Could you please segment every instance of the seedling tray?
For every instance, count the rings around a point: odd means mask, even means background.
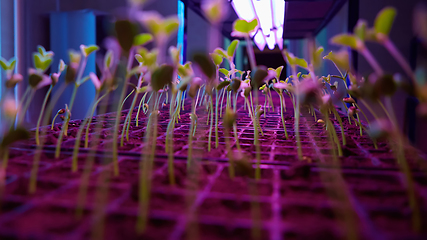
[[[259,239],[345,239],[350,235],[340,215],[348,207],[355,213],[355,228],[359,239],[422,239],[427,237],[427,177],[419,166],[424,164],[424,159],[415,151],[406,153],[416,184],[416,196],[420,204],[422,220],[422,231],[418,233],[412,231],[411,218],[405,179],[386,142],[379,142],[376,150],[365,132],[361,137],[358,127],[349,124],[345,115],[341,114],[345,128],[347,145],[343,147],[344,156],[339,158],[342,168],[337,168],[333,161],[330,144],[324,127],[315,121],[312,115],[303,109],[300,124],[300,132],[304,161],[298,160],[295,136],[293,129],[293,111],[290,99],[286,99],[288,108],[285,116],[289,139],[285,138],[279,110],[268,109],[260,121],[264,135],[260,137],[261,161],[261,179],[257,181],[238,175],[232,180],[227,173],[229,166],[222,124],[219,133],[219,148],[215,149],[215,131],[212,132],[212,151],[208,152],[208,130],[206,126],[207,116],[202,108],[198,109],[199,122],[193,151],[197,160],[197,174],[190,176],[187,172],[188,133],[190,124],[188,108],[181,113],[181,118],[174,131],[174,169],[176,180],[176,186],[170,186],[167,165],[167,155],[165,151],[165,133],[168,122],[168,106],[161,109],[160,114],[150,201],[149,219],[146,231],[141,235],[136,234],[135,227],[138,216],[138,190],[139,167],[147,118],[144,114],[140,115],[138,128],[132,117],[129,139],[119,150],[120,175],[115,177],[112,173],[111,155],[112,137],[115,113],[95,116],[89,139],[101,132],[100,142],[94,149],[80,149],[77,173],[71,173],[72,154],[77,130],[81,121],[72,121],[68,133],[62,145],[60,159],[54,159],[56,139],[61,129],[61,124],[55,125],[53,130],[48,130],[45,146],[42,150],[36,194],[28,194],[29,179],[36,148],[34,138],[11,149],[0,215],[0,239],[88,239],[96,237],[93,233],[96,225],[101,227],[105,239],[254,239],[253,229],[259,229]],[[256,166],[252,121],[242,106],[237,112],[238,139],[246,157]],[[94,157],[94,164],[90,174],[87,195],[80,218],[76,218],[77,198],[85,167],[85,159],[89,156]],[[350,205],[346,205],[339,193],[334,178],[341,175],[347,187]],[[104,189],[108,191],[103,215],[99,215],[102,202],[98,193]],[[258,222],[253,219],[253,206],[259,206]],[[341,130],[337,122],[331,114],[331,118],[340,137]],[[230,134],[231,148],[236,149],[234,135]],[[95,128],[98,121],[102,121],[102,129]],[[127,112],[122,111],[122,126]]]

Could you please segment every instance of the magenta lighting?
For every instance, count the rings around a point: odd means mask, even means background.
[[[276,44],[281,50],[283,46],[283,29],[285,10],[285,1],[281,0],[233,0],[232,5],[239,18],[248,21],[255,19],[258,19],[259,27],[256,31],[251,34],[257,47],[262,51],[266,44],[269,49],[274,49]]]

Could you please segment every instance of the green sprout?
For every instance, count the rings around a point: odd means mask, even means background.
[[[68,125],[71,118],[70,114],[73,108],[75,99],[77,92],[78,88],[87,81],[89,80],[89,76],[83,78],[83,74],[86,67],[88,56],[93,53],[99,49],[99,47],[95,45],[86,46],[84,45],[80,45],[80,53],[72,51],[70,51],[70,63],[68,67],[65,79],[66,83],[74,83],[74,87],[68,107],[69,111],[67,111],[64,123],[57,141],[56,149],[55,154],[55,158],[59,158],[61,149],[62,139],[63,141],[63,136],[67,136],[68,129]]]

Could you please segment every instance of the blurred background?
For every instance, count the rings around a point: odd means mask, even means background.
[[[88,71],[96,71],[95,59],[105,53],[105,43],[108,36],[112,35],[111,22],[127,4],[127,0],[0,0],[0,56],[6,59],[16,56],[18,60],[17,71],[26,77],[28,68],[32,66],[32,52],[37,51],[37,44],[55,52],[55,67],[61,58],[68,62],[67,51],[71,48],[78,50],[79,44],[98,44],[102,49],[88,63]],[[317,44],[325,48],[324,54],[341,48],[329,44],[329,39],[337,34],[352,31],[359,18],[366,19],[371,26],[377,13],[385,6],[392,6],[399,10],[390,37],[400,51],[411,64],[413,69],[420,66],[426,57],[426,52],[417,41],[413,31],[413,12],[420,0],[287,0],[284,5],[283,46],[299,57],[308,58],[307,43],[309,39],[314,39]],[[190,60],[193,53],[208,50],[208,32],[210,27],[200,10],[201,0],[152,0],[147,3],[144,10],[154,10],[165,16],[177,14],[182,23],[177,37],[170,40],[169,45],[183,46],[183,61]],[[426,120],[417,118],[415,112],[417,102],[402,91],[397,93],[393,100],[400,126],[412,142],[422,150],[427,151],[427,141],[423,141],[423,137],[427,132]],[[271,67],[286,65],[277,44],[272,50],[265,46],[262,51],[254,45],[257,63]],[[232,0],[228,0],[228,16],[217,32],[219,46],[225,48],[233,39],[230,34],[234,20],[238,17],[232,6]],[[388,73],[404,72],[397,63],[382,46],[368,43],[368,47]],[[78,101],[72,115],[73,118],[83,118],[86,112],[84,105],[89,105],[95,91],[91,84],[87,83],[79,90]],[[38,91],[28,112],[26,121],[29,126],[34,126],[47,88]],[[349,49],[352,67],[361,74],[366,76],[373,71],[364,58]],[[242,42],[236,52],[236,68],[241,69],[249,69],[245,48],[246,43]],[[332,64],[325,62],[317,72],[319,76],[331,74],[339,74]],[[15,89],[15,97],[19,98],[25,90],[25,83]],[[289,74],[289,68],[281,74],[284,80]],[[54,112],[64,104],[59,102]],[[63,99],[69,99],[66,92]],[[114,98],[109,104],[114,104]]]

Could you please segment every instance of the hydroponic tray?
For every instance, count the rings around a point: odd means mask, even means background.
[[[69,134],[63,141],[60,159],[54,159],[56,137],[60,134],[61,124],[55,125],[53,130],[49,130],[42,152],[35,194],[28,194],[28,183],[36,149],[34,138],[15,146],[10,153],[0,217],[0,239],[87,239],[99,237],[96,233],[103,232],[102,239],[250,239],[254,237],[254,231],[259,229],[259,239],[346,239],[350,234],[341,214],[349,210],[355,214],[354,226],[360,239],[422,239],[426,237],[427,221],[426,207],[427,199],[427,178],[422,169],[425,160],[415,151],[408,151],[407,155],[416,183],[416,196],[419,201],[422,220],[422,233],[412,232],[411,215],[405,180],[386,142],[379,142],[376,150],[365,132],[361,137],[357,126],[349,124],[346,116],[342,115],[347,144],[343,149],[343,157],[339,158],[342,168],[337,168],[333,160],[327,134],[322,124],[315,122],[314,117],[305,110],[301,113],[300,130],[304,160],[299,162],[293,126],[293,111],[290,99],[286,99],[288,108],[285,116],[289,139],[285,138],[279,110],[266,109],[266,114],[260,121],[264,135],[260,137],[261,161],[261,180],[256,180],[238,175],[232,180],[228,174],[228,162],[222,125],[220,123],[219,148],[215,148],[215,132],[212,133],[212,150],[208,153],[208,133],[205,110],[199,109],[198,129],[193,146],[194,158],[198,159],[196,170],[188,174],[187,165],[188,134],[190,122],[188,110],[183,111],[174,131],[174,165],[176,185],[170,186],[165,148],[165,132],[169,118],[167,105],[160,112],[159,123],[151,191],[149,219],[147,228],[143,235],[138,235],[135,230],[138,211],[138,185],[140,161],[147,118],[140,114],[139,127],[135,126],[135,121],[131,122],[129,139],[119,150],[120,176],[113,177],[111,151],[114,113],[95,116],[90,137],[100,133],[100,142],[94,149],[80,149],[77,172],[71,173],[72,155],[76,133],[81,121],[77,120],[70,123]],[[252,120],[242,106],[237,112],[238,139],[246,157],[256,166],[256,152],[253,142]],[[90,174],[86,201],[79,219],[76,214],[77,200],[84,170],[89,168],[85,161],[88,156],[94,159]],[[342,178],[347,186],[350,205],[345,202],[337,184],[337,176]],[[330,115],[339,137],[341,132],[338,122]],[[235,138],[230,134],[230,142],[236,150]],[[96,129],[97,121],[102,121],[102,129]],[[106,199],[101,197],[103,191],[109,191]],[[126,117],[127,111],[122,111],[122,120]],[[93,231],[97,227],[103,231]]]

